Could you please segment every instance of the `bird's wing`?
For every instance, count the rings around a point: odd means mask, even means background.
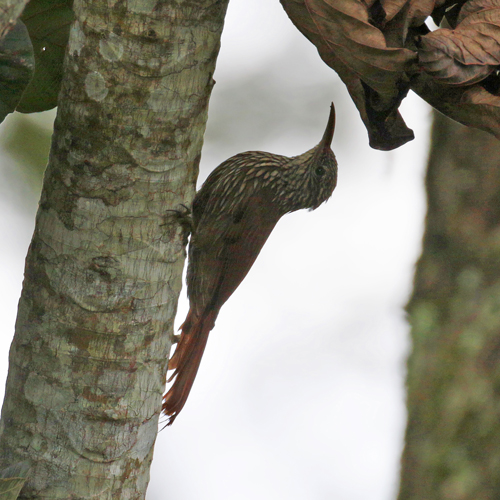
[[[261,190],[247,197],[229,212],[217,214],[211,213],[204,213],[192,238],[189,251],[188,284],[188,291],[190,302],[196,313],[201,315],[209,310],[218,310],[236,289],[249,271],[259,253],[280,217],[279,211],[272,201],[272,192],[265,190]]]
[[[193,220],[195,227],[208,214],[217,214],[236,210],[235,205],[244,206],[245,200],[257,190],[261,191],[260,195],[264,197],[268,194],[260,188],[266,178],[266,173],[276,175],[276,170],[284,166],[291,160],[287,157],[256,151],[249,151],[234,156],[219,165],[208,177],[194,199],[192,208]]]

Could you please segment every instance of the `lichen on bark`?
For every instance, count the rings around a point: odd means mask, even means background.
[[[0,469],[28,458],[33,466],[20,498],[144,498],[157,428],[169,349],[185,254],[185,230],[167,210],[190,204],[194,192],[215,64],[227,1],[176,2],[109,2],[75,0],[75,22],[72,26],[51,150],[33,238],[26,261],[25,277],[11,352],[9,374],[0,427]]]

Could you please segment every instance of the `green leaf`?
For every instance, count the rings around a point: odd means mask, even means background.
[[[29,462],[21,462],[0,471],[0,500],[16,500],[23,486],[30,468]]]
[[[19,20],[15,26],[0,43],[0,123],[4,120],[6,115],[14,111],[20,100],[26,87],[29,83],[33,75],[34,71],[35,63],[32,44],[26,26]]]
[[[31,0],[28,4],[21,17],[29,32],[33,46],[35,58],[35,73],[23,95],[21,101],[16,110],[25,113],[44,111],[57,106],[57,100],[62,80],[64,55],[68,43],[70,26],[74,19],[74,15],[71,7],[73,3],[69,0]]]

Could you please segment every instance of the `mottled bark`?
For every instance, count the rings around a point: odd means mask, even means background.
[[[185,254],[185,232],[168,210],[190,203],[193,198],[215,64],[227,0],[106,2],[101,0],[75,0],[76,21],[72,27],[52,145],[33,239],[28,253],[14,341],[10,353],[10,365],[0,430],[0,469],[28,458],[33,465],[21,498],[64,498],[135,499],[144,498],[157,428],[169,349]]]
[[[413,349],[408,362],[408,423],[403,460],[399,500],[494,500],[500,498],[500,314],[500,142],[489,134],[457,124],[436,113],[435,117],[427,177],[428,209],[423,249],[416,271],[414,292],[408,308],[412,331]]]

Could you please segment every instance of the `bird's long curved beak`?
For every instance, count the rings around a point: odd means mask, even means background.
[[[318,145],[320,150],[326,149],[330,149],[335,127],[336,116],[333,101],[330,108],[330,113],[328,121],[323,137]]]

